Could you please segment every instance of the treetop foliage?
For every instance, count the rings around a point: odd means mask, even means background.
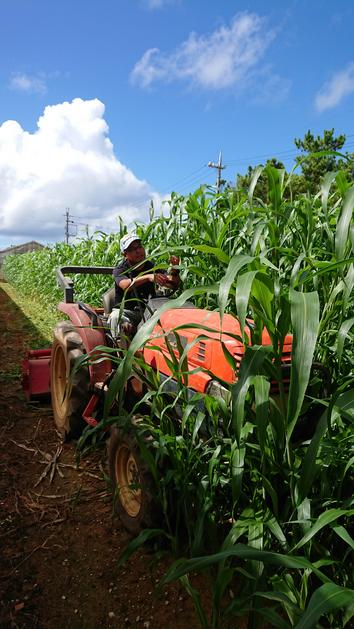
[[[295,196],[300,193],[308,193],[315,194],[319,191],[323,178],[327,173],[340,169],[348,181],[352,180],[354,176],[354,153],[344,152],[343,157],[333,154],[342,150],[346,140],[345,133],[335,136],[333,128],[329,130],[324,130],[323,135],[314,135],[309,129],[302,139],[294,138],[295,147],[301,151],[295,159],[296,164],[301,168],[301,173],[292,173],[291,184],[289,188],[288,196]],[[266,177],[262,174],[259,178],[256,188],[256,196],[264,202],[268,203],[268,187]],[[244,189],[248,188],[255,170],[255,166],[249,166],[246,175],[237,175],[237,187]],[[277,168],[285,169],[285,165],[274,157],[266,161],[266,165],[271,165]],[[326,154],[323,152],[331,152]]]

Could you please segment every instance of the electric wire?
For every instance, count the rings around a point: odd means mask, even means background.
[[[133,209],[138,212],[145,207],[148,208],[153,198],[154,193],[159,195],[164,203],[173,190],[181,194],[187,194],[192,187],[198,186],[207,183],[216,175],[208,168],[207,164],[203,164],[189,173],[175,181],[172,185],[168,186],[157,192],[153,191],[152,194],[147,194],[146,198],[136,202],[130,202],[121,206],[125,210]],[[270,151],[263,153],[242,157],[227,160],[225,164],[226,169],[245,164],[252,165],[258,160],[269,159],[270,154],[276,158],[280,158],[285,161],[293,159],[299,155],[299,149],[289,149],[291,148],[277,151]],[[75,225],[88,225],[79,222],[80,220],[89,221],[94,217],[72,216],[75,220]],[[346,142],[339,152],[344,151],[350,148],[354,147],[354,141]],[[345,138],[354,138],[354,134],[347,134]]]

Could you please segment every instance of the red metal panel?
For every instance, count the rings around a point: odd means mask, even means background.
[[[239,321],[230,314],[225,314],[221,322],[220,313],[197,309],[178,309],[167,311],[161,315],[161,325],[156,325],[151,336],[151,347],[149,343],[144,349],[144,359],[155,369],[168,376],[172,375],[166,360],[171,358],[165,340],[166,335],[176,355],[178,358],[178,349],[171,331],[187,322],[199,326],[206,326],[214,331],[188,327],[177,332],[184,347],[194,342],[196,343],[188,351],[187,357],[189,374],[187,386],[199,392],[204,392],[212,376],[202,370],[210,370],[215,376],[231,384],[237,380],[237,374],[224,356],[223,345],[236,360],[239,365],[245,352],[245,347],[241,340],[241,331]],[[292,335],[287,335],[284,344],[282,362],[291,363]],[[271,345],[271,339],[265,328],[262,335],[262,345]],[[247,326],[245,331],[250,340],[250,331]],[[195,340],[202,334],[201,340]]]
[[[34,350],[28,351],[26,356],[22,363],[22,387],[27,401],[29,401],[36,397],[48,395],[50,394],[50,363],[51,349],[44,349],[42,350]]]
[[[165,336],[178,326],[188,323],[210,328],[212,331],[195,328],[187,328],[178,331],[178,335],[183,339],[185,345],[195,342],[188,352],[187,357],[189,371],[196,371],[188,374],[188,386],[196,391],[204,392],[211,377],[205,370],[209,370],[217,377],[231,383],[235,381],[236,377],[235,372],[227,361],[223,352],[222,344],[226,346],[231,355],[244,354],[244,347],[241,341],[233,336],[241,336],[239,321],[232,316],[226,313],[221,322],[220,313],[197,309],[179,309],[165,312],[161,316],[161,326],[155,326],[151,340],[152,345],[158,346],[160,350],[149,349],[149,343],[144,350],[144,357],[146,361],[165,375],[172,375],[166,361],[170,356],[165,341]],[[168,337],[177,356],[178,350],[173,342],[172,335]],[[195,340],[202,334],[201,340]]]

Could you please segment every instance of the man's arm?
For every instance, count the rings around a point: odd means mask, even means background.
[[[132,288],[140,286],[149,282],[153,284],[155,283],[163,287],[167,287],[176,290],[181,282],[179,275],[179,269],[172,268],[169,273],[159,271],[148,273],[132,278],[128,277],[126,274],[126,269],[122,269],[122,273],[114,272],[115,281],[121,290],[129,292]],[[173,255],[170,259],[170,264],[175,265],[179,263],[179,258]],[[153,264],[151,262],[151,268],[153,268]]]
[[[147,268],[145,274],[135,277],[136,278],[131,277],[130,269],[128,265],[123,261],[114,269],[113,274],[116,285],[123,291],[130,290],[135,287],[138,287],[148,282],[154,283],[154,274],[150,272],[153,267],[153,264],[148,262],[146,264]]]
[[[122,277],[122,279],[116,278],[116,281],[119,287],[123,290],[130,290],[134,287],[138,287],[148,282],[154,282],[154,273],[150,273],[134,278]]]

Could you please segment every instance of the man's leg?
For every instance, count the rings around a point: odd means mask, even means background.
[[[136,325],[129,320],[129,317],[126,311],[121,312],[119,308],[114,308],[109,316],[108,323],[110,326],[112,338],[114,339],[116,345],[126,350],[129,346],[131,341],[137,330]]]
[[[120,309],[116,308],[113,308],[108,318],[108,324],[110,327],[111,335],[116,344],[117,344],[119,340],[120,330]]]

